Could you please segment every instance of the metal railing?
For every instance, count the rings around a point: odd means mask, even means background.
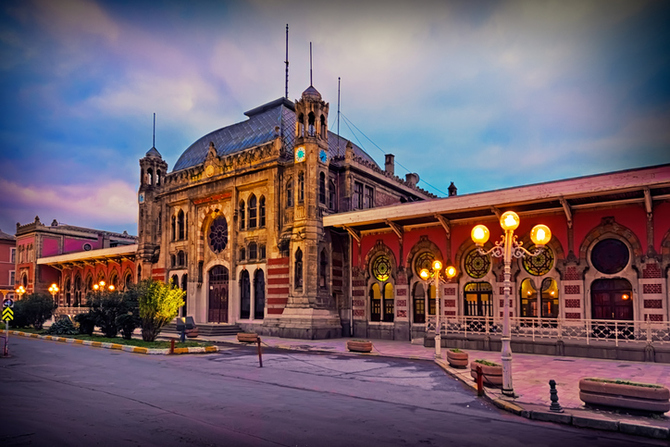
[[[660,344],[670,344],[670,323],[633,320],[560,319],[544,318],[531,318],[511,317],[510,321],[512,338],[531,340],[581,340],[589,344],[593,341],[601,341],[610,342],[617,346],[621,343],[636,342],[642,342]],[[445,318],[441,323],[441,334],[450,335],[478,335],[500,336],[502,332],[502,318],[488,317],[471,317],[462,316]],[[426,326],[429,331],[435,331],[435,321],[431,319]]]

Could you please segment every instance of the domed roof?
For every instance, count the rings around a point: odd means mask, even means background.
[[[208,155],[210,141],[214,144],[218,156],[224,156],[267,143],[275,139],[278,135],[282,135],[284,147],[292,151],[294,146],[296,120],[294,103],[283,97],[245,112],[249,119],[211,132],[200,138],[185,150],[174,165],[173,172],[189,168],[203,163]],[[344,155],[346,146],[348,141],[329,131],[329,158]],[[361,148],[352,143],[355,155],[378,166],[376,162]],[[311,86],[305,91],[317,94],[320,99],[320,94]]]
[[[323,99],[320,93],[311,85],[302,93],[302,97],[309,98],[314,98],[319,100]]]

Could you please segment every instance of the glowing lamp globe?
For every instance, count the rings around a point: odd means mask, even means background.
[[[110,285],[109,288],[110,291],[114,291],[115,290],[115,286],[114,285]]]
[[[447,277],[447,278],[451,279],[455,277],[457,273],[457,271],[455,267],[453,266],[449,266],[445,268],[445,273]]]
[[[434,260],[432,267],[433,267],[433,270],[438,271],[439,271],[442,269],[442,265],[441,261],[437,260]]]
[[[547,225],[540,224],[533,227],[530,234],[531,239],[535,245],[541,246],[546,245],[550,241],[551,237],[551,231]]]
[[[471,235],[473,241],[478,245],[482,245],[486,243],[490,237],[490,233],[488,229],[485,225],[480,225],[475,226],[472,230]]]
[[[500,219],[500,223],[502,228],[506,231],[512,231],[518,228],[520,221],[519,216],[515,212],[511,211],[506,211],[508,212],[503,213]]]
[[[428,279],[430,276],[428,269],[423,268],[425,269],[421,269],[419,273],[420,277],[424,280],[428,280]]]

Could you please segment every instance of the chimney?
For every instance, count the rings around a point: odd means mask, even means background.
[[[385,154],[385,172],[391,174],[389,175],[394,175],[394,155],[392,154]]]
[[[409,173],[405,175],[406,179],[406,182],[411,186],[416,186],[419,180],[419,175],[416,173]]]
[[[457,187],[453,184],[455,183],[451,182],[448,188],[448,195],[449,197],[456,196],[457,194]]]

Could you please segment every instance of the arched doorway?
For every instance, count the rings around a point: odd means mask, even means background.
[[[632,288],[630,282],[625,279],[600,279],[593,282],[591,287],[592,319],[619,320],[633,320],[633,311]]]
[[[254,275],[254,319],[263,319],[265,310],[265,288],[264,271],[261,269],[257,269]]]
[[[239,287],[240,285],[240,319],[250,319],[250,308],[251,304],[250,297],[250,279],[248,270],[245,269],[240,272]]]
[[[228,323],[228,305],[229,273],[227,268],[218,264],[209,271],[209,322],[220,323]]]

